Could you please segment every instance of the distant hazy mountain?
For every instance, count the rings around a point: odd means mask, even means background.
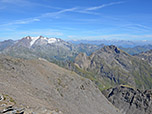
[[[130,55],[118,48],[114,46],[106,46],[96,51],[89,56],[88,56],[84,53],[80,53],[76,58],[74,64],[75,67],[72,69],[78,73],[83,76],[85,76],[91,79],[102,89],[115,85],[123,84],[127,84],[137,88],[144,89],[152,88],[152,77],[151,79],[152,71],[152,67],[145,61],[137,57],[133,56]],[[104,84],[105,86],[101,85]]]
[[[82,43],[87,44],[93,44],[98,45],[102,44],[107,45],[114,45],[118,47],[121,47],[119,46],[126,48],[131,48],[137,46],[149,45],[147,44],[152,45],[152,41],[134,41],[120,40],[72,40],[69,42],[75,43],[73,44],[78,44]]]
[[[142,46],[137,46],[130,48],[119,47],[119,48],[132,55],[139,54],[139,53],[148,51],[152,49],[152,45],[144,45]]]

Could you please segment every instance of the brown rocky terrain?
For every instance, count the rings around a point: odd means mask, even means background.
[[[39,114],[119,114],[119,110],[115,109],[115,108],[103,95],[98,88],[94,85],[92,81],[81,77],[77,74],[71,71],[66,70],[62,68],[43,59],[35,60],[26,60],[8,57],[0,55],[0,93],[4,96],[9,96],[7,102],[12,103],[10,108],[14,107],[13,110],[16,110],[15,106],[20,109],[24,109],[24,114],[32,114],[30,113]],[[2,109],[2,113],[7,113],[11,114],[14,112],[3,112],[4,110]],[[6,102],[3,98],[0,105],[4,108],[2,104],[3,100]],[[5,110],[10,107],[6,105]]]

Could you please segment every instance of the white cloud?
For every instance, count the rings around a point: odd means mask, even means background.
[[[28,24],[34,22],[40,21],[40,19],[33,18],[35,19],[30,19],[22,20],[18,20],[11,24]]]
[[[93,10],[96,10],[106,7],[115,5],[125,3],[121,1],[119,2],[112,2],[107,4],[103,4],[99,6],[92,7],[85,9],[91,11]]]

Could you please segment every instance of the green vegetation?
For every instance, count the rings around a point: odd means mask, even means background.
[[[14,99],[8,95],[4,94],[2,94],[4,98],[4,101],[11,102],[15,104],[16,104],[16,103]]]

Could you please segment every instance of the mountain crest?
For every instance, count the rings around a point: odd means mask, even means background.
[[[62,39],[51,37],[53,38],[51,38],[40,36],[35,37],[27,36],[25,37],[20,40],[19,41],[20,45],[22,41],[22,44],[26,44],[26,46],[30,47],[34,45],[45,45],[54,43],[62,41],[60,40]]]
[[[105,46],[100,50],[107,52],[109,52],[120,53],[121,51],[119,48],[113,45],[109,45],[111,46]]]

